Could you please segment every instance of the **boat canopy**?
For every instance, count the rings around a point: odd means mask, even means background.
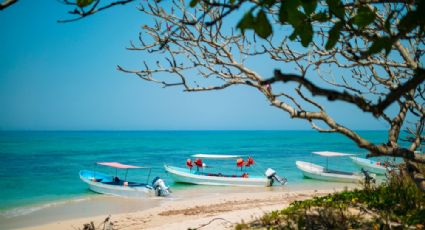
[[[141,168],[145,168],[147,167],[135,166],[131,165],[127,165],[116,162],[97,162],[98,165],[102,165],[111,167],[115,168],[124,169]]]
[[[330,157],[334,157],[351,156],[355,156],[355,154],[350,154],[337,152],[325,151],[317,151],[315,152],[311,152],[314,154],[320,155],[321,156]]]
[[[195,154],[193,155],[192,156],[192,157],[199,158],[217,159],[232,159],[242,157],[238,155],[228,155],[212,154]]]

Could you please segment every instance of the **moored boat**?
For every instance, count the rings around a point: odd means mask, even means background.
[[[200,154],[196,154],[192,156],[197,159],[192,162],[191,158],[186,161],[187,168],[176,167],[168,165],[164,165],[165,170],[169,173],[170,177],[176,182],[193,184],[208,185],[235,186],[272,186],[276,182],[282,184],[286,184],[286,179],[279,177],[273,169],[267,169],[264,176],[258,175],[251,175],[247,172],[242,170],[243,168],[250,167],[254,164],[254,160],[250,156],[245,162],[240,156],[236,155]],[[201,159],[221,160],[237,159],[237,167],[241,169],[240,173],[236,174],[229,174],[218,172],[207,172],[205,163]],[[196,166],[196,170],[192,168]]]
[[[378,174],[384,174],[388,171],[386,170],[392,170],[392,168],[385,164],[378,161],[375,161],[363,158],[355,157],[350,157],[350,158],[355,164],[364,169],[370,172]]]
[[[117,175],[113,176],[92,170],[81,170],[79,173],[81,180],[89,185],[89,189],[95,192],[105,194],[119,196],[132,197],[136,197],[161,196],[165,196],[169,195],[170,191],[168,186],[166,186],[164,180],[158,177],[154,178],[151,184],[148,185],[151,168],[147,167],[143,167],[123,164],[116,162],[98,162],[97,165],[101,165],[111,167],[117,169],[125,169],[126,171],[125,177],[123,180],[117,177]],[[146,183],[140,182],[135,182],[127,181],[127,175],[129,169],[145,169],[149,170],[149,175]]]
[[[363,173],[357,173],[341,171],[329,169],[328,164],[328,159],[325,167],[315,164],[308,162],[300,161],[296,161],[296,165],[298,169],[300,169],[305,177],[320,180],[338,182],[356,183],[365,180],[366,175]],[[321,152],[312,152],[314,154],[326,157],[337,157],[352,156],[353,154],[340,153],[336,152],[323,151]],[[373,173],[371,176],[372,177],[376,176]]]

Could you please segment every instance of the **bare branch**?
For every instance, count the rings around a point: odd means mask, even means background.
[[[371,112],[377,117],[381,115],[386,108],[396,100],[409,91],[415,88],[422,83],[425,79],[425,72],[423,69],[419,68],[416,75],[404,84],[392,91],[386,96],[384,100],[380,100],[377,104],[373,104],[369,101],[367,101],[362,97],[352,95],[345,91],[343,93],[334,90],[324,89],[317,86],[303,76],[292,74],[284,74],[279,70],[275,70],[274,75],[272,78],[262,81],[261,84],[272,84],[278,81],[285,82],[295,82],[299,83],[305,87],[314,95],[325,96],[328,100],[332,101],[337,100],[348,102],[357,105],[361,109],[366,112]]]
[[[85,11],[84,7],[78,7],[74,9],[75,10],[69,12],[69,14],[77,15],[77,17],[69,19],[58,20],[57,22],[60,23],[64,23],[77,21],[94,14],[99,12],[110,8],[114,6],[120,5],[124,5],[134,1],[136,0],[121,0],[115,1],[103,6],[97,8],[97,7],[101,0],[96,0],[92,6],[89,10]],[[76,3],[72,2],[68,0],[62,0],[62,4],[63,3],[67,5],[77,6]]]
[[[17,2],[19,0],[5,0],[1,2],[0,3],[0,10],[4,10],[5,8],[9,7]]]
[[[375,23],[358,34],[348,30],[342,30],[339,46],[329,50],[325,49],[325,43],[328,39],[329,25],[317,24],[313,30],[318,32],[309,49],[302,49],[297,42],[286,38],[285,26],[280,30],[281,34],[267,40],[260,40],[254,35],[236,33],[233,29],[233,25],[227,25],[223,21],[230,7],[221,2],[212,2],[226,9],[202,6],[212,1],[202,0],[195,9],[187,8],[185,0],[172,0],[172,4],[165,7],[155,2],[145,2],[139,7],[140,11],[153,17],[153,21],[144,26],[139,36],[139,44],[131,43],[129,50],[142,53],[142,57],[146,57],[141,68],[133,71],[118,66],[120,71],[133,74],[141,79],[158,84],[164,87],[180,87],[187,92],[192,92],[224,89],[236,85],[241,85],[256,89],[265,97],[271,105],[284,111],[292,118],[305,120],[310,123],[312,128],[320,132],[337,132],[349,138],[360,147],[369,151],[369,156],[397,156],[414,163],[424,163],[425,159],[414,151],[423,143],[422,135],[423,125],[418,125],[418,120],[425,116],[424,101],[425,89],[423,85],[425,72],[419,62],[424,54],[425,41],[406,36],[397,38],[399,42],[391,48],[401,56],[380,54],[359,58],[369,46],[377,31],[383,30],[383,23]],[[388,140],[385,144],[375,144],[335,119],[326,112],[327,106],[316,100],[318,96],[324,96],[331,100],[336,100],[355,105],[361,111],[370,113],[380,118],[389,125]],[[280,66],[289,72],[295,71],[295,74],[285,74],[278,70],[274,70],[274,76],[267,80],[251,66],[252,60],[264,60],[264,56],[271,61],[266,63],[271,73],[276,66]],[[412,144],[409,148],[401,147],[399,136],[400,132],[406,124],[408,117],[416,125],[411,127],[413,135]],[[400,107],[399,111],[385,110],[395,102],[399,102]],[[272,19],[278,23],[278,10],[270,9]],[[377,14],[381,15],[390,13],[383,8],[378,10]]]

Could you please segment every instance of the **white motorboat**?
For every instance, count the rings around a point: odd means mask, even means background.
[[[242,170],[245,168],[250,167],[255,163],[251,156],[245,162],[240,156],[236,155],[199,154],[196,154],[192,156],[197,159],[192,162],[191,158],[186,161],[187,168],[176,167],[168,165],[164,165],[165,170],[169,173],[170,177],[176,182],[193,184],[208,185],[235,186],[272,186],[276,182],[282,184],[286,184],[286,179],[279,177],[273,169],[268,168],[263,175],[251,175],[246,171]],[[232,174],[217,172],[210,172],[202,159],[217,160],[222,160],[237,159],[237,167],[242,169],[236,174]],[[192,169],[195,165],[196,169]]]
[[[113,176],[92,170],[81,170],[79,173],[81,180],[89,185],[89,189],[95,192],[105,194],[118,196],[133,197],[145,197],[153,195],[160,196],[165,196],[169,195],[170,191],[168,186],[166,186],[164,180],[158,177],[154,178],[151,184],[148,184],[151,168],[129,165],[122,164],[117,162],[98,162],[97,165],[101,165],[115,168],[116,169],[125,169],[126,171],[125,178],[123,179],[118,178],[117,175]],[[146,183],[140,182],[133,182],[127,181],[127,175],[129,169],[149,169],[149,175]]]
[[[387,166],[383,163],[380,162],[367,159],[364,158],[354,157],[351,156],[350,158],[355,164],[364,169],[370,172],[378,174],[384,174],[388,171],[386,170],[392,170],[392,168],[388,166]]]
[[[329,169],[328,164],[328,157],[338,157],[351,156],[355,154],[350,154],[334,152],[324,151],[320,152],[312,152],[314,154],[326,157],[327,161],[326,167],[315,164],[308,162],[300,161],[296,161],[297,168],[301,170],[304,176],[310,178],[320,180],[338,182],[343,182],[354,183],[362,181],[365,179],[365,174],[361,173],[356,173],[350,172],[340,171]],[[376,176],[373,173],[371,176],[372,177]]]

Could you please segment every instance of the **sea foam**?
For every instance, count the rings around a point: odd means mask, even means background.
[[[39,205],[35,205],[19,207],[2,211],[0,211],[0,216],[6,218],[13,218],[15,217],[27,215],[34,212],[49,208],[56,207],[69,204],[71,203],[82,202],[90,199],[92,199],[88,197],[86,198],[75,198],[67,200],[64,200],[46,203]]]

